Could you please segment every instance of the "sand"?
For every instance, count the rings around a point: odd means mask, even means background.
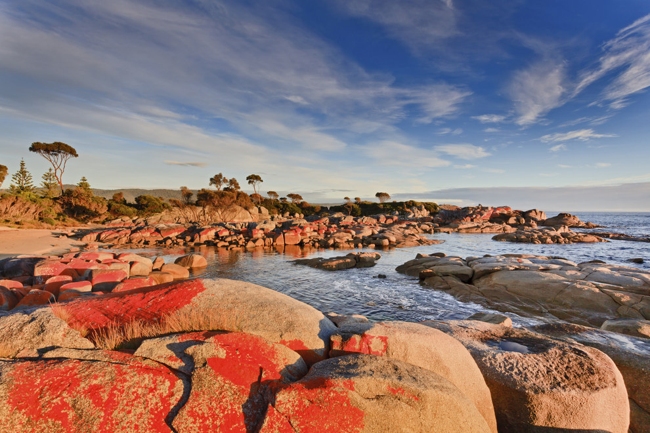
[[[72,251],[76,251],[86,243],[65,236],[57,237],[61,234],[66,232],[59,230],[35,229],[15,229],[0,226],[0,259],[12,256],[21,255],[60,255]]]

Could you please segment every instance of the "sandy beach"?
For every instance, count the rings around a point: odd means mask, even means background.
[[[85,243],[64,236],[58,237],[62,230],[33,229],[15,229],[0,226],[0,259],[7,257],[24,254],[37,255],[60,255],[77,249]]]

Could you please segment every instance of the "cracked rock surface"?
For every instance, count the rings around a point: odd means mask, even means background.
[[[559,257],[514,254],[489,257],[441,257],[433,256],[416,258],[396,268],[398,272],[413,276],[419,276],[425,286],[445,291],[464,301],[471,301],[499,311],[513,312],[526,317],[537,317],[551,320],[560,319],[577,324],[600,327],[606,320],[619,319],[650,319],[650,272],[635,268],[596,262],[575,263]]]

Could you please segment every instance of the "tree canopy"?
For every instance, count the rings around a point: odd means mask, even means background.
[[[8,172],[8,168],[6,166],[2,165],[0,165],[0,186],[1,186],[5,179]]]
[[[272,200],[277,200],[279,198],[279,194],[277,192],[273,191],[268,191],[267,193],[268,197]]]
[[[52,164],[54,171],[54,175],[59,184],[62,195],[64,190],[62,178],[67,162],[70,158],[74,158],[78,157],[77,151],[71,146],[62,142],[45,143],[39,142],[35,142],[30,146],[29,151],[39,154]]]
[[[287,194],[287,196],[291,201],[293,203],[300,203],[303,199],[303,198],[300,194],[294,193],[289,193],[291,194]]]
[[[222,173],[219,173],[210,178],[209,186],[215,186],[217,190],[217,191],[221,191],[222,187],[228,184],[228,178],[224,177]]]
[[[385,192],[377,192],[375,195],[375,197],[379,199],[380,203],[383,203],[387,201],[391,198],[389,194]]]
[[[252,174],[248,176],[247,175],[246,179],[249,185],[253,185],[252,186],[256,195],[258,193],[257,189],[259,185],[259,184],[263,182],[262,178],[258,175],[256,174]]]

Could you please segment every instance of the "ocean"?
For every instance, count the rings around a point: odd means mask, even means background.
[[[444,240],[443,244],[403,249],[377,250],[382,256],[375,267],[330,272],[293,264],[291,260],[304,256],[261,251],[250,252],[217,250],[211,247],[202,247],[195,250],[208,258],[209,266],[198,275],[202,277],[219,277],[246,281],[261,285],[289,295],[324,312],[332,311],[341,314],[362,314],[374,320],[401,320],[414,322],[432,319],[464,319],[479,311],[490,311],[477,304],[461,302],[446,293],[421,286],[416,279],[397,273],[394,268],[413,258],[419,253],[441,252],[462,257],[505,254],[512,253],[558,256],[577,262],[596,260],[650,270],[650,243],[613,240],[603,243],[592,244],[548,245],[518,244],[492,241],[493,234],[453,234],[431,234],[432,238]],[[650,236],[650,213],[575,213],[584,221],[590,221],[606,227],[598,230],[624,233],[636,236]],[[138,253],[163,254],[168,262],[186,251],[177,250],[131,250]],[[328,257],[348,254],[347,250],[318,250],[307,257]],[[533,319],[510,314],[515,324],[526,325],[540,323]],[[632,258],[644,258],[645,264],[635,264],[627,261]],[[385,279],[376,278],[378,274],[386,275]],[[549,211],[548,216],[556,215]]]

